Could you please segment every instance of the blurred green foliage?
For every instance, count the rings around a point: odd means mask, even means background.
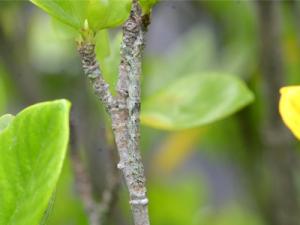
[[[180,131],[163,131],[142,125],[141,146],[146,167],[150,207],[151,222],[155,225],[260,225],[269,224],[266,214],[270,206],[263,203],[269,195],[272,177],[263,162],[262,152],[259,147],[262,123],[261,116],[264,106],[268,103],[263,100],[264,89],[260,62],[257,13],[255,3],[251,1],[231,1],[200,1],[177,3],[160,2],[154,10],[148,38],[151,45],[152,31],[162,39],[168,38],[169,26],[163,28],[167,33],[152,28],[165,22],[186,28],[182,33],[171,34],[170,45],[165,51],[146,51],[144,57],[142,82],[143,110],[151,109],[153,113],[159,113],[169,118],[176,113],[180,116],[189,115],[182,112],[193,111],[192,104],[203,105],[212,104],[214,90],[205,84],[208,93],[206,99],[200,98],[197,94],[202,88],[198,82],[202,75],[214,73],[220,76],[221,87],[223,74],[232,74],[234,80],[242,79],[255,96],[255,101],[244,109],[238,112],[240,107],[227,108],[231,117],[224,118],[226,110],[214,118],[222,119],[209,124],[199,123],[193,125],[195,129],[185,129],[186,123],[177,124],[175,118],[172,122],[172,126]],[[99,114],[104,115],[102,107],[94,97],[91,90],[87,88],[75,47],[74,39],[77,34],[67,25],[61,25],[61,19],[79,30],[83,26],[84,17],[77,21],[64,15],[58,15],[52,20],[28,3],[12,1],[0,2],[0,38],[12,40],[9,53],[1,49],[0,56],[6,55],[14,60],[13,67],[0,57],[0,63],[5,66],[0,71],[0,112],[17,111],[30,103],[47,99],[60,98],[68,98],[73,102],[74,108],[72,115],[76,129],[76,145],[70,149],[81,149],[86,156],[86,163],[92,177],[96,195],[100,196],[106,181],[98,164],[105,164],[105,160],[99,154],[106,151],[106,146],[102,139],[104,126],[108,123],[99,118]],[[66,225],[84,225],[88,223],[73,177],[68,160],[57,187],[53,210],[45,224]],[[285,69],[284,79],[290,84],[299,84],[300,60],[299,23],[294,14],[296,8],[290,3],[281,3],[282,29],[282,46]],[[121,38],[120,29],[98,32],[96,39],[97,57],[101,64],[104,76],[113,92],[118,71],[119,49]],[[129,213],[126,190],[122,187],[121,192],[111,224],[128,224]],[[172,102],[168,99],[163,101],[161,93],[168,92],[169,87],[186,79],[189,74],[200,75],[185,86],[185,92],[180,94],[181,82],[173,88],[172,95],[191,100],[189,107],[179,108],[182,101]],[[185,23],[179,9],[184,8],[184,4],[191,5],[189,13],[196,12],[200,22],[186,19],[190,22]],[[35,99],[28,98],[26,84],[35,94]],[[248,104],[251,98],[248,89],[243,88]],[[75,5],[74,13],[84,9]],[[25,72],[21,63],[32,70]],[[205,107],[205,113],[211,117],[211,112]],[[25,46],[25,51],[20,51],[19,46]],[[190,116],[187,121],[196,122]],[[295,176],[299,176],[298,172],[294,170]],[[26,28],[24,33],[20,26]],[[233,96],[229,90],[228,95]]]
[[[205,209],[201,212],[200,212],[198,216],[199,220],[196,224],[201,225],[209,224],[212,225],[229,225],[233,224],[240,225],[262,225],[264,224],[261,219],[251,212],[239,207],[235,204],[230,204],[225,208],[220,211],[222,212],[214,213],[210,213],[209,209]]]
[[[207,73],[205,74],[198,74],[186,75],[176,81],[155,94],[154,96],[149,97],[144,100],[141,115],[141,122],[146,125],[162,129],[175,130],[191,128],[197,126],[203,126],[221,119],[228,116],[244,107],[253,101],[253,96],[251,92],[245,85],[245,84],[235,77],[227,74],[211,73]]]
[[[82,203],[74,187],[74,179],[72,175],[72,171],[70,165],[70,161],[67,159],[64,164],[63,170],[57,185],[54,198],[55,198],[54,204],[53,206],[53,210],[49,212],[50,214],[48,219],[46,222],[47,225],[55,225],[59,224],[66,225],[88,225],[88,221],[84,211]]]
[[[76,30],[80,33],[84,27],[85,20],[92,30],[96,32],[102,29],[107,28],[115,27],[121,24],[126,20],[129,15],[130,10],[131,2],[130,0],[117,1],[115,0],[103,1],[90,0],[80,1],[74,1],[70,0],[66,1],[58,0],[49,1],[45,0],[31,0],[31,1],[50,15],[59,20],[63,23],[70,26]]]
[[[150,206],[149,204],[150,217],[153,218],[151,222],[155,225],[173,225],[190,224],[194,224],[199,210],[203,207],[204,198],[204,194],[200,184],[191,180],[185,179],[184,182],[177,183],[159,184],[154,183],[149,185],[149,199],[151,199]]]

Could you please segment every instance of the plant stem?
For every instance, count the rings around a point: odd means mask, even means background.
[[[96,59],[95,50],[95,45],[87,38],[78,44],[78,50],[82,60],[82,65],[85,73],[90,80],[95,93],[104,105],[111,118],[113,131],[117,148],[119,153],[120,161],[117,167],[122,170],[129,192],[132,211],[135,225],[149,225],[148,206],[148,200],[146,194],[146,190],[144,170],[139,147],[140,131],[139,127],[140,125],[139,119],[140,109],[140,81],[142,54],[145,40],[144,36],[149,22],[149,15],[142,15],[142,10],[137,0],[133,0],[131,12],[129,17],[123,27],[123,39],[121,47],[121,59],[118,83],[117,84],[117,96],[112,96],[109,90],[108,85],[103,78],[99,65]]]
[[[95,44],[91,42],[87,41],[83,41],[85,42],[79,43],[78,50],[82,60],[82,65],[84,72],[87,76],[89,79],[94,91],[96,96],[99,97],[99,98],[105,107],[107,112],[111,114],[113,109],[116,108],[116,102],[109,90],[109,86],[103,78],[102,73],[99,66],[99,63],[97,62],[95,50]]]
[[[142,225],[150,224],[148,216],[148,200],[146,196],[146,189],[144,171],[140,153],[139,143],[140,137],[140,112],[141,98],[140,81],[142,54],[145,43],[145,35],[149,21],[149,15],[142,16],[142,12],[141,8],[136,0],[134,0],[130,16],[123,27],[123,39],[121,47],[121,57],[120,74],[118,86],[118,92],[120,96],[128,95],[127,99],[128,119],[127,123],[128,137],[128,153],[125,159],[121,160],[118,167],[124,171],[127,184],[130,194],[130,201],[134,217],[135,224]]]

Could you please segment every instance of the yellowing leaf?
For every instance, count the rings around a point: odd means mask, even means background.
[[[192,129],[189,129],[172,133],[169,136],[161,145],[158,152],[155,156],[152,167],[154,172],[166,173],[167,174],[175,170],[175,168],[179,166],[190,156],[194,149],[193,148],[202,135],[205,131],[205,128],[196,128]]]
[[[300,138],[300,86],[287,86],[289,87],[284,87],[280,89],[281,96],[279,104],[279,110],[283,120],[286,125],[293,133],[299,140]]]

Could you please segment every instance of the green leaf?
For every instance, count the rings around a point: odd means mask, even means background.
[[[75,34],[72,38],[72,34],[76,33],[76,38],[79,34],[72,28],[62,23],[56,19],[44,21],[43,19],[43,15],[37,13],[32,19],[30,30],[28,37],[28,47],[30,48],[30,52],[29,57],[34,62],[34,68],[38,70],[39,73],[54,74],[61,73],[62,69],[65,74],[70,74],[74,73],[74,67],[69,66],[72,61],[74,56],[76,53],[74,47],[74,42]],[[65,31],[65,36],[67,33],[70,37],[69,39],[61,38],[61,32],[59,35],[58,26],[63,27],[67,27],[68,30]],[[56,26],[54,29],[54,21],[56,21]],[[51,56],[51,60],[49,60],[49,56]],[[74,32],[68,32],[72,30]]]
[[[116,27],[124,23],[129,16],[132,0],[30,0],[30,1],[61,22],[70,26],[79,31],[84,27],[84,21],[87,19],[90,28],[95,32],[103,29]]]
[[[71,27],[66,24],[63,23],[59,20],[53,17],[51,19],[51,29],[49,33],[53,32],[53,33],[57,38],[58,39],[63,41],[66,40],[70,41],[71,39],[72,41],[77,38],[78,38],[78,32]]]
[[[1,117],[0,118],[0,132],[4,130],[10,123],[14,118],[14,116],[10,114],[6,114]]]
[[[107,82],[109,85],[111,93],[115,93],[115,87],[117,82],[118,74],[120,59],[120,47],[122,39],[122,34],[123,33],[119,32],[112,41],[110,41],[107,30],[102,30],[104,31],[97,32],[101,34],[97,34],[96,39],[96,54],[97,58],[100,63],[100,65],[104,78]]]
[[[143,14],[148,14],[151,10],[151,8],[159,1],[157,0],[139,0],[140,3],[143,11]]]
[[[97,58],[101,63],[106,57],[110,55],[110,45],[109,34],[107,30],[102,30],[98,32],[97,33],[95,37],[96,48],[95,50]]]
[[[84,20],[86,19],[85,14],[86,16],[86,9],[88,4],[88,0],[35,0],[29,0],[33,3],[42,9],[50,15],[57,19],[63,23],[68,25],[76,29],[76,30],[80,30],[83,26]]]
[[[70,103],[65,100],[58,100],[56,101],[48,102],[37,104],[27,108],[18,114],[0,134],[0,213],[0,224],[11,225],[38,225],[48,205],[48,203],[54,190],[61,171],[67,148],[69,133],[69,113]]]
[[[207,73],[205,74],[197,74],[186,76],[172,83],[167,87],[151,97],[145,100],[142,105],[141,122],[146,125],[157,128],[169,130],[176,130],[190,128],[205,125],[217,121],[230,115],[252,102],[254,98],[252,94],[243,82],[236,77],[224,74]]]
[[[186,177],[181,180],[176,182],[169,182],[153,183],[155,182],[149,184],[149,193],[148,193],[150,201],[149,204],[149,209],[151,221],[152,224],[161,225],[194,225],[198,224],[194,222],[195,218],[199,211],[204,206],[206,194],[205,186],[198,182],[201,179],[194,177]],[[167,180],[165,176],[163,180]]]
[[[125,21],[129,16],[129,15],[131,8],[131,4],[132,0],[89,0],[88,11],[87,16],[89,24],[89,25],[94,31],[98,31],[102,29],[110,28],[118,26],[125,22]]]

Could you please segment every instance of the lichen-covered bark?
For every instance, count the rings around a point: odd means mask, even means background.
[[[132,9],[129,17],[123,27],[123,40],[121,46],[121,60],[119,73],[119,77],[117,85],[117,96],[112,96],[109,90],[108,85],[102,77],[101,71],[95,55],[95,45],[89,41],[89,37],[78,44],[78,50],[82,60],[82,65],[85,73],[90,80],[95,93],[104,105],[111,118],[113,131],[117,148],[119,153],[120,161],[117,167],[122,170],[130,195],[130,202],[133,214],[135,225],[149,225],[148,206],[148,199],[146,195],[146,190],[144,170],[139,147],[140,131],[139,127],[140,125],[139,119],[140,109],[140,82],[142,54],[145,40],[145,33],[150,20],[148,15],[142,16],[142,10],[137,0],[133,0]]]
[[[130,193],[130,202],[134,216],[135,225],[146,225],[150,224],[148,216],[148,200],[146,194],[146,190],[144,170],[139,147],[140,131],[139,127],[140,123],[139,117],[140,113],[140,106],[141,102],[140,95],[140,81],[142,56],[145,40],[145,34],[148,24],[148,16],[142,16],[141,8],[137,1],[133,1],[131,13],[129,18],[123,26],[123,39],[121,47],[121,54],[120,75],[117,90],[120,96],[127,95],[126,102],[128,111],[127,118],[127,130],[128,134],[127,145],[127,158],[121,158],[119,168],[123,170],[128,188]]]
[[[84,41],[78,44],[78,51],[80,55],[84,72],[86,74],[90,81],[94,91],[96,95],[101,101],[104,105],[108,113],[111,113],[112,109],[116,107],[116,102],[109,90],[109,86],[105,81],[103,78],[99,65],[96,58],[95,49],[95,44],[94,44],[90,42],[84,42]]]

